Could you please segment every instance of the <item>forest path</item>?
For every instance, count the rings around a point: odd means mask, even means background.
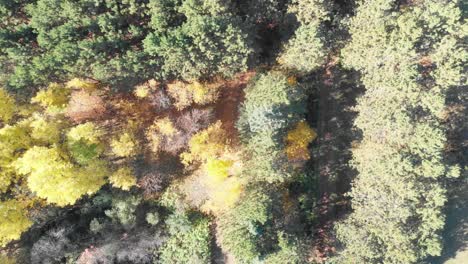
[[[256,73],[256,72],[252,70],[246,72],[240,73],[224,83],[220,93],[219,98],[215,105],[215,116],[217,120],[221,120],[224,128],[228,134],[228,138],[232,139],[232,143],[235,144],[239,143],[238,132],[235,126],[235,124],[238,118],[240,107],[244,99],[244,89],[247,85],[250,80]]]
[[[357,76],[353,73],[345,71],[336,65],[336,60],[332,60],[327,66],[323,75],[319,78],[318,103],[317,110],[318,114],[317,125],[318,138],[316,143],[318,147],[314,150],[313,157],[315,161],[315,168],[318,175],[318,220],[314,232],[315,246],[312,253],[314,259],[319,263],[323,263],[335,251],[334,247],[333,228],[334,222],[350,209],[344,194],[349,190],[351,180],[356,173],[349,165],[352,143],[357,137],[356,132],[353,128],[353,121],[356,114],[351,109],[356,103],[356,99],[363,90],[355,86]]]

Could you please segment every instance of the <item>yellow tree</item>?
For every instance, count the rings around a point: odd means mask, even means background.
[[[135,177],[131,168],[126,166],[127,167],[124,167],[120,168],[116,171],[109,177],[109,181],[112,185],[113,187],[120,188],[120,189],[128,191],[131,187],[136,185],[136,177]]]
[[[216,214],[231,207],[238,200],[243,188],[243,184],[237,175],[240,171],[241,165],[240,159],[230,146],[226,136],[226,132],[222,127],[220,121],[193,136],[189,143],[189,151],[182,154],[182,160],[187,166],[196,161],[201,163],[201,168],[192,175],[186,182],[186,186],[187,196],[196,204],[200,205],[202,210]]]
[[[228,140],[226,136],[227,134],[223,128],[222,130],[222,125],[221,121],[217,121],[216,123],[210,126],[206,129],[196,134],[190,139],[189,144],[189,151],[185,152],[181,154],[182,161],[186,166],[195,161],[205,161],[211,158],[220,156],[228,150]]]
[[[294,161],[305,161],[309,159],[310,155],[307,147],[317,136],[316,132],[304,121],[301,121],[296,124],[295,128],[289,131],[285,138],[286,144],[286,153],[289,160]]]
[[[111,148],[113,153],[118,157],[132,157],[138,154],[139,145],[138,142],[133,132],[131,131],[126,131],[113,139],[111,142]]]
[[[71,90],[60,84],[56,83],[51,83],[47,88],[47,89],[39,91],[31,100],[32,103],[38,103],[43,107],[50,113],[55,113],[63,111],[66,107],[69,100]]]
[[[215,102],[218,97],[219,93],[220,85],[216,83],[202,83],[198,82],[186,83],[180,81],[176,81],[167,85],[167,90],[170,96],[175,100],[174,104],[179,111],[195,103],[201,105],[203,105]]]
[[[10,241],[15,240],[20,238],[21,234],[29,228],[32,224],[32,223],[27,216],[27,213],[24,207],[16,200],[9,200],[0,202],[0,246],[6,246]]]
[[[56,146],[51,148],[34,146],[25,152],[22,157],[15,162],[15,167],[18,173],[24,175],[28,175],[27,182],[28,188],[32,191],[36,193],[38,197],[46,199],[48,203],[56,204],[62,206],[73,204],[82,196],[86,194],[91,194],[97,191],[105,182],[105,178],[108,173],[106,164],[102,161],[97,160],[82,168],[75,167],[60,150]]]
[[[15,169],[12,164],[19,156],[20,150],[29,148],[31,144],[31,140],[28,134],[29,134],[28,127],[26,123],[22,122],[13,126],[7,125],[0,129],[0,193],[6,192],[9,186],[18,179]]]
[[[7,123],[9,122],[14,115],[16,108],[15,101],[4,89],[0,88],[0,121]]]

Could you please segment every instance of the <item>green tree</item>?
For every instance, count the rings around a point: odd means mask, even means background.
[[[328,51],[325,43],[325,30],[322,26],[323,22],[330,20],[330,15],[332,7],[330,1],[316,0],[294,0],[289,7],[289,12],[294,14],[300,25],[296,30],[293,37],[288,41],[278,59],[278,62],[285,67],[301,73],[308,73],[316,69],[325,62]]]
[[[439,256],[442,250],[441,233],[445,218],[443,211],[446,199],[445,179],[459,175],[459,168],[450,166],[445,163],[444,146],[447,141],[442,119],[448,88],[462,84],[460,64],[468,58],[466,51],[459,50],[457,40],[467,36],[460,21],[461,13],[454,1],[423,1],[410,5],[399,5],[399,1],[378,0],[374,1],[361,1],[356,14],[350,21],[351,40],[342,51],[344,64],[348,67],[360,70],[363,75],[361,79],[366,88],[366,93],[358,100],[356,108],[358,114],[354,123],[362,132],[362,141],[353,151],[353,164],[359,173],[355,179],[350,193],[353,211],[346,220],[337,225],[337,236],[345,247],[338,258],[338,263],[418,263],[430,256]],[[442,76],[438,66],[449,74]],[[456,49],[458,53],[447,54]],[[439,57],[442,51],[445,57]]]
[[[302,119],[302,115],[305,111],[305,105],[306,87],[302,86],[297,83],[290,84],[286,75],[276,72],[272,72],[258,77],[245,89],[245,100],[240,111],[240,115],[237,125],[241,133],[241,137],[245,144],[246,155],[249,156],[246,163],[246,167],[244,175],[249,177],[250,180],[255,181],[282,182],[290,178],[292,170],[285,154],[283,138],[287,128]]]
[[[172,214],[166,221],[166,225],[169,225],[170,238],[165,243],[160,250],[160,259],[161,263],[188,263],[192,264],[201,263],[210,263],[211,255],[210,245],[212,237],[210,233],[210,222],[205,218],[198,217],[192,220],[191,220],[184,214]]]

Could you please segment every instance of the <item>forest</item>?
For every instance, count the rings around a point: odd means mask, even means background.
[[[468,4],[460,0],[11,0],[0,0],[0,264],[405,264],[468,264],[468,86],[467,75]]]

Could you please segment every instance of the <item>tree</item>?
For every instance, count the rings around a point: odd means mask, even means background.
[[[16,124],[12,126],[8,125],[0,128],[0,193],[6,192],[11,184],[16,181],[20,178],[15,169],[12,165],[17,158],[20,157],[22,149],[26,149],[30,147],[33,142],[28,134],[28,127],[26,122],[21,122],[23,123]]]
[[[15,163],[15,167],[18,173],[24,175],[28,175],[27,184],[30,190],[36,193],[38,197],[46,199],[48,203],[56,204],[62,206],[73,204],[83,195],[95,193],[105,182],[104,178],[107,174],[107,168],[104,162],[97,160],[82,168],[75,167],[57,147],[50,148],[35,146],[26,151]]]
[[[167,92],[175,101],[174,106],[179,110],[186,108],[193,104],[206,105],[204,104],[214,103],[218,97],[219,93],[220,85],[216,83],[201,83],[196,81],[189,83],[185,83],[180,81],[176,81],[167,85]]]
[[[182,215],[172,214],[166,222],[167,225],[169,225],[169,229],[171,236],[161,248],[160,251],[160,261],[163,263],[210,263],[211,255],[210,245],[211,241],[210,226],[210,222],[205,218],[194,219],[192,223],[188,218],[184,222],[187,226],[182,229],[176,227],[177,220],[181,218],[186,218]]]
[[[14,115],[16,111],[16,106],[14,98],[9,95],[5,90],[0,88],[0,120],[5,123],[7,123],[11,120]]]
[[[330,1],[316,0],[293,0],[288,9],[288,11],[293,14],[299,23],[299,27],[295,31],[293,36],[284,47],[282,52],[278,58],[278,62],[285,67],[304,74],[317,69],[320,65],[324,64],[328,51],[325,44],[323,22],[330,20],[330,15],[332,8]]]
[[[284,142],[280,139],[284,137],[285,129],[303,118],[302,115],[305,111],[305,102],[306,88],[295,81],[292,83],[290,78],[278,72],[270,72],[270,73],[258,76],[245,90],[245,100],[240,111],[240,115],[237,126],[240,131],[241,137],[245,144],[245,153],[248,158],[246,163],[244,176],[253,181],[282,182],[290,178],[292,170],[284,151]]]
[[[443,148],[447,140],[442,118],[449,86],[462,85],[460,62],[468,57],[465,51],[451,57],[445,51],[457,49],[456,42],[446,40],[466,36],[462,29],[460,10],[453,1],[434,1],[430,0],[403,6],[398,1],[380,0],[376,1],[361,1],[356,14],[350,21],[351,40],[342,51],[345,66],[361,71],[366,92],[358,101],[356,108],[358,114],[354,124],[362,131],[362,141],[353,150],[352,163],[359,173],[355,179],[350,193],[353,211],[347,218],[336,226],[338,239],[343,243],[344,249],[336,260],[340,263],[373,262],[400,263],[419,263],[428,257],[440,255],[442,248],[441,233],[445,218],[443,211],[446,198],[445,180],[459,175],[459,167],[447,165]],[[427,63],[420,63],[423,57],[426,61],[438,58],[433,61],[435,68],[428,67]],[[439,65],[450,74],[442,77],[437,69]],[[444,58],[438,56],[444,46]]]
[[[93,119],[97,119],[105,113],[106,109],[106,105],[101,97],[97,92],[93,91],[88,91],[84,89],[79,90],[71,92],[70,100],[65,111],[65,113],[69,118],[78,123],[87,120]]]
[[[56,83],[52,83],[44,90],[40,90],[31,100],[32,103],[37,103],[46,109],[50,113],[57,113],[63,111],[66,107],[69,100],[70,93],[71,91],[61,84]]]
[[[104,134],[102,130],[98,128],[92,121],[72,127],[67,134],[67,141],[68,149],[72,157],[80,164],[85,165],[97,158],[103,153],[104,149],[103,142],[102,144],[101,139]]]
[[[111,145],[112,151],[117,157],[133,157],[138,154],[139,144],[133,132],[131,131],[126,131],[115,138],[111,141]]]
[[[32,223],[27,216],[27,213],[21,203],[16,200],[8,200],[0,202],[0,246],[4,247],[8,243],[13,240],[19,239],[22,233],[28,229],[32,224]]]
[[[237,203],[235,207],[218,216],[217,220],[216,233],[217,241],[224,252],[228,252],[234,256],[237,263],[252,263],[260,257],[259,247],[257,243],[258,239],[261,235],[259,229],[269,220],[271,216],[270,212],[272,200],[264,193],[258,190],[255,189],[246,191],[241,199],[242,202]]]
[[[120,168],[112,174],[109,178],[109,182],[111,183],[113,187],[119,188],[126,191],[130,190],[131,187],[136,185],[136,179],[130,167],[124,167]]]
[[[222,127],[222,123],[219,121],[210,126],[206,129],[198,133],[191,138],[189,142],[189,151],[182,153],[181,156],[182,160],[185,165],[189,165],[191,163],[199,161],[206,161],[208,158],[221,156],[228,148],[226,134]]]
[[[29,123],[31,131],[31,137],[35,142],[39,144],[43,144],[47,145],[56,144],[60,141],[61,137],[61,132],[66,126],[66,122],[58,118],[47,117],[46,115],[34,114]]]
[[[293,161],[296,160],[300,160],[305,161],[311,157],[307,148],[308,146],[317,136],[316,132],[312,129],[309,126],[305,121],[301,121],[296,124],[294,129],[290,130],[285,138],[286,143],[286,152],[288,159]]]
[[[251,43],[240,18],[232,13],[228,4],[223,1],[216,0],[210,1],[189,0],[180,2],[174,1],[168,1],[164,3],[153,3],[151,10],[153,32],[148,35],[143,42],[145,50],[148,54],[161,57],[164,62],[162,69],[165,76],[181,77],[186,80],[191,80],[218,75],[230,76],[234,73],[246,69],[249,58],[252,52]]]

